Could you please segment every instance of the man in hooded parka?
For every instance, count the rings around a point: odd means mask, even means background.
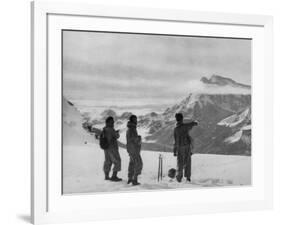
[[[137,116],[133,115],[131,115],[129,120],[127,124],[127,130],[126,134],[127,144],[127,151],[129,155],[130,158],[128,170],[128,184],[132,183],[134,185],[139,185],[138,179],[138,175],[140,175],[142,170],[143,164],[142,159],[140,154],[141,148],[141,136],[138,135],[137,130]]]
[[[104,166],[103,167],[105,175],[105,180],[109,180],[117,182],[123,180],[117,176],[117,174],[121,169],[121,160],[119,152],[117,139],[120,137],[119,132],[114,129],[114,121],[113,117],[108,117],[106,120],[106,125],[103,129],[104,133],[105,131],[105,136],[108,142],[108,148],[104,150],[105,156]],[[112,164],[114,165],[113,169],[113,173],[111,177],[109,177],[110,169],[111,171]]]
[[[184,123],[183,121],[183,117],[182,113],[177,113],[175,116],[177,122],[176,126],[174,130],[174,154],[177,158],[177,173],[176,178],[178,182],[182,181],[183,176],[188,180],[186,181],[190,181],[191,173],[191,157],[192,153],[191,150],[192,140],[189,134],[189,131],[195,126],[199,124],[195,121],[193,121],[189,123]]]

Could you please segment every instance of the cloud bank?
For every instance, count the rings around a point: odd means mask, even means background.
[[[187,89],[188,93],[207,94],[241,94],[245,95],[247,94],[251,94],[251,89],[243,88],[239,87],[225,86],[221,86],[209,84],[206,84],[198,80],[192,80],[186,83],[186,91]]]
[[[249,84],[251,80],[251,41],[239,39],[166,36],[92,32],[63,31],[63,94],[69,99],[75,101],[91,101],[98,105],[111,104],[121,105],[128,104],[132,105],[151,104],[168,104],[173,103],[185,97],[187,93],[193,92],[200,93],[244,93],[249,91],[230,87],[226,88],[207,86],[199,82],[201,77],[213,74],[220,74],[241,83]]]

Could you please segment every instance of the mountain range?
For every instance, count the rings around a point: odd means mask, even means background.
[[[237,82],[229,78],[213,74],[210,78],[202,77],[200,81],[206,88],[201,92],[191,93],[187,91],[186,97],[177,103],[167,108],[161,113],[152,112],[138,117],[138,129],[143,136],[143,141],[142,148],[146,150],[168,152],[172,151],[174,141],[173,132],[175,125],[175,114],[181,112],[184,116],[186,122],[193,120],[199,121],[199,125],[193,128],[190,134],[194,141],[194,153],[222,154],[231,155],[251,155],[251,86]],[[126,112],[118,116],[113,110],[109,109],[101,113],[101,118],[105,118],[110,115],[115,118],[117,127],[121,132],[125,132],[127,120],[132,113]],[[236,93],[214,93],[215,87],[219,88],[223,87],[227,88],[238,89]],[[104,123],[104,120],[93,125],[101,127]],[[212,86],[212,93],[208,93],[208,86]],[[240,89],[248,90],[248,92],[239,93]],[[122,146],[126,143],[124,138],[121,142]]]

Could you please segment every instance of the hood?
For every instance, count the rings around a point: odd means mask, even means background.
[[[114,128],[114,124],[106,124],[104,128]]]
[[[181,122],[177,122],[176,125],[178,127],[184,124],[183,121],[179,121]]]
[[[136,128],[136,124],[130,121],[128,121],[127,126],[129,128]]]

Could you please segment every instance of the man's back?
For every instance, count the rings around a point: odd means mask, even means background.
[[[119,136],[116,131],[111,127],[107,127],[107,125],[104,129],[105,131],[105,135],[107,139],[109,144],[109,148],[107,149],[118,149],[118,144],[117,140],[119,137]]]
[[[177,125],[175,129],[174,128],[174,132],[175,146],[178,147],[190,145],[191,141],[191,137],[189,136],[189,132],[192,128],[194,126],[198,123],[194,122],[190,122],[192,123],[177,123]]]
[[[136,127],[136,124],[133,123],[129,121],[127,125],[126,140],[127,138],[127,151],[130,153],[136,153],[140,151],[140,137],[138,135]]]

